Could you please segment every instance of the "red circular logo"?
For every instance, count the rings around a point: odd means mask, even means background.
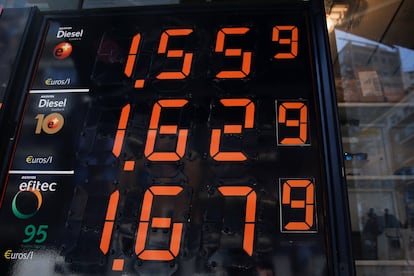
[[[49,129],[53,129],[58,127],[59,125],[60,127],[60,122],[58,118],[56,117],[52,118],[47,121],[47,126]]]
[[[58,59],[64,59],[71,55],[72,51],[72,46],[70,43],[66,42],[62,42],[55,46],[53,53],[55,58]]]

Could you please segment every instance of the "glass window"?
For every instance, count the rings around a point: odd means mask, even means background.
[[[392,0],[383,1],[363,0],[359,1],[328,1],[327,20],[336,27],[330,29],[339,110],[350,207],[353,251],[356,265],[357,275],[410,275],[414,274],[414,88],[414,37],[406,34],[414,32],[414,1]]]
[[[78,8],[79,6],[79,0],[66,0],[62,1],[54,0],[0,0],[0,6],[4,7],[5,8],[17,8],[37,6],[40,10],[73,10]]]

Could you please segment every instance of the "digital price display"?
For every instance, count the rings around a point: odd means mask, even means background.
[[[288,272],[292,275],[327,275],[333,274],[331,215],[328,202],[330,181],[327,174],[326,129],[323,120],[320,74],[314,39],[312,14],[308,2],[298,4],[256,8],[156,9],[152,8],[46,16],[41,46],[7,180],[4,186],[0,212],[0,229],[1,269],[11,274],[38,271],[43,275],[105,275],[275,275]]]

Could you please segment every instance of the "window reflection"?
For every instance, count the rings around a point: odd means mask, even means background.
[[[17,8],[37,6],[41,10],[75,10],[80,9],[103,8],[135,6],[158,5],[173,4],[178,4],[179,0],[115,0],[67,0],[63,1],[53,0],[0,0],[0,6],[3,6],[5,8]]]
[[[63,1],[51,0],[0,0],[0,6],[4,7],[5,8],[20,8],[37,6],[40,10],[73,10],[78,8],[80,0],[67,0]]]
[[[353,251],[358,275],[410,275],[414,273],[412,265],[414,260],[414,95],[414,61],[413,38],[401,39],[400,33],[405,33],[409,29],[408,22],[402,25],[398,22],[409,14],[406,9],[414,5],[405,1],[372,1],[363,1],[363,6],[357,7],[350,4],[341,22],[336,22],[336,28],[330,32],[335,72],[335,76],[344,154],[344,159],[348,188],[351,219]]]

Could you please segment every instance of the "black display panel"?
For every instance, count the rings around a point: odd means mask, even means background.
[[[18,58],[21,53],[25,39],[24,39],[28,31],[28,24],[31,20],[33,16],[33,9],[3,9],[0,5],[0,128],[2,128],[2,123],[4,115],[4,111],[8,97],[12,90],[9,85],[12,81],[15,72],[18,68]],[[4,134],[4,131],[0,133]]]
[[[334,210],[330,210],[332,162],[327,159],[326,142],[327,125],[324,121],[323,94],[319,66],[324,65],[317,53],[313,16],[308,2],[295,5],[255,8],[156,9],[152,8],[129,9],[117,12],[90,12],[83,14],[50,15],[46,18],[41,47],[0,206],[0,222],[9,226],[0,228],[0,269],[12,275],[29,273],[36,267],[41,275],[69,274],[74,275],[263,275],[276,275],[287,272],[291,275],[337,275],[333,222]],[[327,59],[327,52],[318,53]]]

